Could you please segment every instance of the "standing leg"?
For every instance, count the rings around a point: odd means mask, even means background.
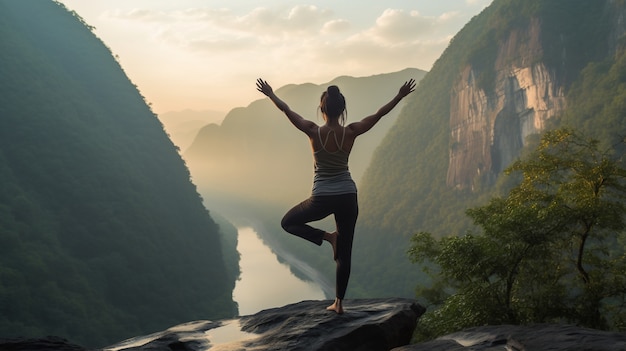
[[[333,310],[339,314],[343,313],[342,301],[346,292],[351,269],[351,254],[355,228],[358,215],[358,203],[356,194],[347,194],[338,196],[337,207],[336,205],[335,219],[337,227],[336,268],[336,299],[333,305],[330,306],[326,309]]]

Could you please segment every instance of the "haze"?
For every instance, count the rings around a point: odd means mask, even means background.
[[[428,70],[446,47],[454,34],[492,1],[488,0],[389,0],[384,2],[294,1],[271,1],[133,0],[60,0],[68,9],[76,11],[94,30],[118,59],[126,73],[158,114],[189,109],[227,112],[235,107],[245,106],[259,97],[254,87],[255,79],[261,76],[277,87],[292,83],[299,84],[309,82],[320,84],[342,75],[361,76],[392,72],[411,67]]]

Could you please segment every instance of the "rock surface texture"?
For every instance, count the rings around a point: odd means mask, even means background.
[[[43,338],[36,339],[16,338],[0,338],[0,350],[5,351],[41,351],[45,350],[66,351],[86,351],[87,349],[78,345],[73,344],[67,340],[59,337],[50,336]]]
[[[418,319],[425,309],[411,299],[394,299],[370,299],[348,300],[344,302],[345,313],[341,315],[325,310],[332,301],[305,301],[278,308],[265,310],[253,315],[241,317],[234,320],[214,322],[198,321],[180,325],[159,333],[131,339],[104,349],[113,351],[120,350],[164,351],[177,350],[244,351],[301,350],[313,351],[318,350],[386,351],[401,346],[409,344]]]
[[[499,350],[506,351],[619,351],[626,350],[626,333],[616,333],[584,328],[568,325],[547,325],[517,326],[503,325],[501,326],[489,326],[472,328],[445,336],[429,342],[406,346],[394,349],[393,351],[493,351]]]
[[[366,300],[346,300],[346,314],[340,315],[324,310],[331,301],[305,301],[278,308],[265,310],[253,315],[225,321],[198,321],[182,324],[161,332],[133,338],[105,348],[101,351],[183,351],[187,350],[202,351],[282,351],[317,350],[360,351],[379,350],[390,351],[590,351],[626,351],[626,333],[607,332],[568,325],[554,325],[546,324],[527,326],[500,325],[471,328],[444,336],[432,341],[410,345],[410,340],[418,319],[424,311],[423,307],[409,299],[364,299]],[[41,351],[46,350],[69,351],[88,351],[61,338],[49,337],[40,339],[0,339],[0,351]]]
[[[512,31],[507,39],[500,44],[494,64],[494,87],[486,90],[480,83],[479,73],[470,64],[462,71],[451,92],[450,111],[450,131],[451,143],[447,181],[448,186],[465,189],[472,188],[476,179],[498,174],[518,157],[527,136],[543,130],[547,121],[565,108],[566,104],[564,89],[556,77],[555,70],[535,61],[542,55],[541,32],[541,23],[534,19],[527,28]]]

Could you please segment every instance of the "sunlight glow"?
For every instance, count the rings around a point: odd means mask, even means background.
[[[277,86],[310,82],[321,84],[342,75],[363,76],[392,72],[410,67],[428,70],[446,47],[451,37],[472,17],[489,4],[488,0],[451,0],[435,2],[417,2],[410,0],[393,0],[382,3],[340,3],[323,0],[285,5],[278,1],[267,1],[261,7],[250,1],[235,2],[186,0],[174,2],[163,0],[91,0],[59,0],[69,8],[77,12],[89,24],[95,27],[95,32],[118,58],[127,74],[158,113],[188,109],[228,111],[247,104],[259,98],[254,86],[255,79],[262,76]]]

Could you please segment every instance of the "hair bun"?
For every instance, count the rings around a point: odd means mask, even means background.
[[[337,97],[340,95],[340,91],[338,87],[339,86],[334,85],[327,87],[327,93],[328,95],[333,97]]]

